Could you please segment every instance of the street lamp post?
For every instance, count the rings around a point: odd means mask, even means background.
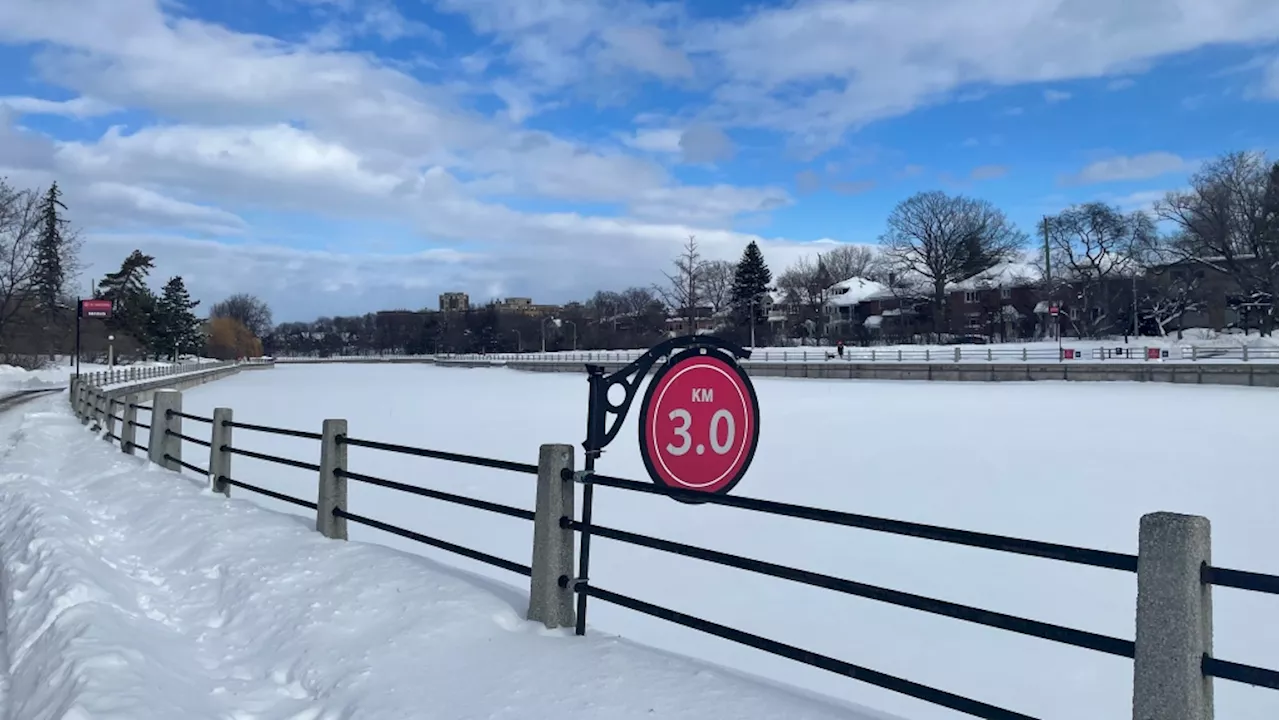
[[[513,333],[517,335],[517,352],[522,354],[523,350],[522,336],[519,329],[513,329]]]
[[[559,321],[552,317],[544,317],[540,323],[541,345],[541,352],[546,354],[546,326],[548,322],[555,322],[558,324]]]
[[[577,337],[576,323],[569,320],[559,320],[556,325],[565,324],[570,326],[572,330],[571,339],[571,347],[573,351],[576,351],[576,343]]]
[[[114,335],[112,334],[107,337],[109,342],[108,349],[108,366],[109,370],[114,370],[114,350],[113,345],[114,339]]]

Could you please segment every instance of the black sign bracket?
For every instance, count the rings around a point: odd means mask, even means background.
[[[690,348],[699,348],[704,352],[717,351],[730,356],[736,361],[750,358],[751,351],[714,335],[696,335],[670,338],[653,347],[624,367],[608,375],[604,374],[603,365],[587,364],[589,388],[587,439],[583,442],[589,469],[594,466],[594,461],[619,433],[642,382],[654,365],[671,357],[675,351]],[[616,404],[609,396],[614,386],[623,388],[623,397]]]

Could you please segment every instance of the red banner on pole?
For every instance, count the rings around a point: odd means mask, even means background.
[[[95,318],[107,318],[111,317],[113,309],[113,301],[109,300],[93,299],[80,300],[80,314],[82,317]]]

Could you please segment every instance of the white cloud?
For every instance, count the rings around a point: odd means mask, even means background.
[[[1043,91],[1043,96],[1046,103],[1055,104],[1069,99],[1073,96],[1070,92],[1053,89],[1047,89]]]
[[[603,30],[600,36],[606,47],[601,54],[601,60],[666,79],[693,77],[693,65],[683,52],[667,44],[660,30],[653,27],[638,26],[634,27],[610,27]]]
[[[690,163],[712,163],[730,158],[736,153],[732,140],[718,127],[707,124],[695,124],[684,131],[680,137],[679,144],[684,161]]]
[[[1114,198],[1110,202],[1129,212],[1136,211],[1151,212],[1156,204],[1165,197],[1168,191],[1164,190],[1145,190],[1138,191]]]
[[[1192,167],[1193,163],[1174,154],[1166,152],[1152,152],[1133,156],[1114,156],[1092,162],[1077,173],[1066,178],[1066,182],[1077,184],[1088,184],[1149,179],[1166,174],[1186,171]]]
[[[1200,0],[1138,0],[1126,2],[1028,0],[1014,4],[1000,0],[812,0],[689,28],[687,44],[714,57],[733,92],[718,92],[724,114],[742,125],[771,127],[790,132],[831,132],[898,115],[944,98],[962,88],[979,84],[1004,85],[1098,77],[1133,69],[1167,55],[1217,43],[1267,41],[1277,37],[1274,3],[1267,0],[1204,2]],[[820,82],[819,90],[797,97],[796,87]]]
[[[1275,101],[1280,97],[1280,58],[1273,55],[1269,63],[1265,66],[1263,74],[1256,87],[1256,95],[1263,99]]]
[[[1009,170],[1008,166],[988,164],[976,167],[971,171],[969,176],[971,180],[989,180],[1001,178],[1008,174]]]
[[[50,115],[81,118],[95,117],[115,112],[117,108],[92,98],[83,96],[61,101],[57,101],[25,96],[0,97],[0,108],[6,108],[19,114],[36,115]]]
[[[680,143],[684,130],[671,128],[643,128],[622,137],[623,143],[630,147],[648,152],[674,154],[681,152]]]
[[[1118,91],[1130,88],[1136,85],[1136,81],[1131,78],[1120,78],[1109,81],[1105,87],[1109,91]]]
[[[107,181],[90,183],[86,188],[83,200],[97,207],[99,213],[108,212],[108,208],[116,209],[111,218],[100,221],[99,226],[148,228],[157,227],[179,227],[212,235],[235,235],[243,233],[249,226],[237,215],[217,208],[200,205],[176,199],[147,188]]]

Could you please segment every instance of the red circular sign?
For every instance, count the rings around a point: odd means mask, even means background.
[[[655,482],[669,487],[711,493],[726,493],[740,480],[753,458],[759,435],[759,408],[754,389],[742,368],[717,352],[694,348],[678,355],[658,372],[650,383],[641,409],[639,436],[642,455],[650,476]]]

